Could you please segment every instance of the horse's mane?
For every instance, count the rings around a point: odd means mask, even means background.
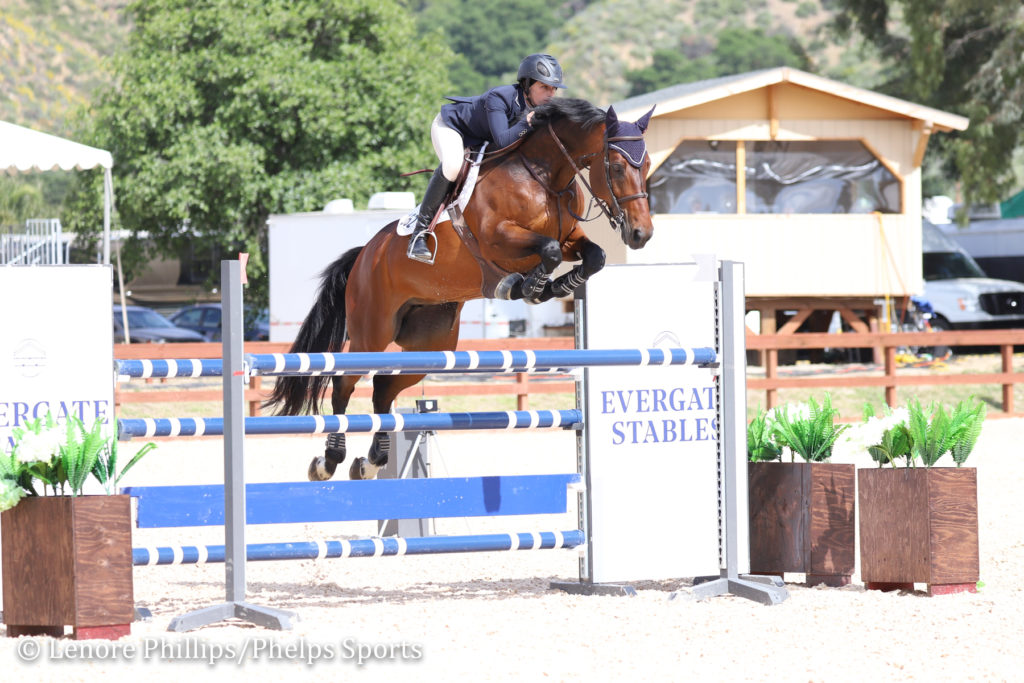
[[[589,130],[596,126],[605,122],[607,113],[587,101],[582,99],[555,97],[534,109],[533,120],[534,130],[549,123],[554,124],[566,119],[580,126],[585,130]]]

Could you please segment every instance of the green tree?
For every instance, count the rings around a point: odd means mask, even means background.
[[[128,267],[154,252],[173,257],[187,248],[199,253],[232,254],[239,250],[249,251],[250,299],[266,302],[266,220],[269,213],[317,210],[332,198],[349,197],[361,203],[374,191],[411,189],[425,181],[399,178],[399,174],[432,163],[428,126],[449,86],[443,75],[452,53],[435,38],[417,36],[412,20],[395,0],[204,0],[140,0],[127,6],[133,27],[126,52],[115,63],[118,85],[100,95],[90,117],[89,143],[111,151],[115,160],[115,187],[120,224],[139,239],[128,241]],[[98,224],[98,191],[81,187],[69,212],[75,229],[89,230]]]
[[[559,20],[558,5],[547,0],[518,0],[514,3],[503,0],[424,0],[417,20],[423,32],[440,29],[439,39],[447,44],[459,56],[449,74],[456,95],[472,95],[513,80],[520,61],[528,54],[544,51],[551,31]]]
[[[803,69],[811,68],[810,60],[799,42],[794,37],[779,33],[767,33],[760,28],[730,27],[719,31],[713,44],[702,41],[683,43],[676,49],[662,49],[654,51],[652,65],[626,74],[631,86],[630,95],[637,95],[673,85],[779,66],[792,66]]]
[[[659,49],[654,51],[651,64],[641,69],[627,72],[626,77],[630,84],[630,96],[638,95],[674,85],[707,79],[718,75],[717,66],[711,53],[691,58],[680,49]]]
[[[929,161],[935,158],[948,186],[960,181],[965,203],[995,201],[1005,196],[1016,184],[1012,155],[1024,142],[1024,59],[1024,7],[1019,0],[837,0],[838,13],[835,25],[842,36],[855,31],[879,48],[885,59],[889,79],[878,88],[882,92],[969,117],[971,122],[966,132],[938,137],[932,144]]]
[[[20,178],[0,177],[0,226],[5,227],[21,223],[26,219],[43,217],[41,213],[45,205],[42,192],[36,184]]]

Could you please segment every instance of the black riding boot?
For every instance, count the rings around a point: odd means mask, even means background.
[[[431,222],[453,183],[444,176],[439,166],[434,172],[429,182],[420,205],[415,225],[408,245],[407,256],[412,259],[429,263],[433,261],[433,254],[427,244],[426,234]]]

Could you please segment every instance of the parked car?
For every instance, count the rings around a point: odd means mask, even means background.
[[[221,327],[222,308],[220,303],[208,303],[188,306],[177,311],[170,318],[171,322],[180,327],[192,330],[200,334],[207,341],[218,341],[222,340]],[[269,313],[264,309],[251,321],[247,311],[244,338],[247,341],[269,341]]]
[[[140,306],[127,306],[126,311],[128,320],[129,338],[132,343],[199,342],[203,342],[204,338],[199,334],[191,330],[176,326],[162,315],[152,309]],[[114,305],[113,310],[113,323],[114,339],[116,343],[123,343],[125,338],[121,305]]]
[[[928,221],[924,221],[922,234],[923,248],[923,271],[925,282],[924,297],[933,308],[933,315],[930,322],[933,329],[972,329],[1024,327],[1024,283],[989,278],[969,254]]]

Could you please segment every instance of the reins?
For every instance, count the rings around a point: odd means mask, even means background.
[[[575,174],[587,189],[593,199],[601,210],[607,217],[613,229],[621,231],[625,227],[626,216],[620,204],[637,199],[644,199],[648,197],[648,193],[644,192],[637,193],[623,197],[617,197],[611,183],[610,170],[610,157],[609,150],[611,143],[630,140],[641,140],[643,136],[625,136],[607,137],[607,129],[604,136],[602,152],[605,169],[605,181],[614,209],[614,213],[607,203],[597,196],[574,160],[549,123],[547,129],[565,158],[573,169]],[[583,156],[581,160],[598,154],[594,152]],[[578,220],[585,220],[580,217],[573,215]]]
[[[591,201],[596,203],[600,210],[608,219],[612,228],[620,231],[625,227],[626,215],[621,204],[638,199],[645,199],[649,196],[647,192],[641,192],[621,197],[617,196],[611,183],[610,166],[610,146],[616,142],[642,140],[643,136],[622,136],[608,137],[606,131],[603,140],[602,155],[605,168],[605,181],[611,201],[611,206],[597,195],[581,171],[581,167],[569,152],[558,136],[549,121],[546,127],[558,148],[573,170],[574,174],[568,185],[562,190],[555,190],[541,177],[520,148],[523,140],[521,139],[501,149],[485,152],[481,164],[515,152],[521,160],[522,164],[537,183],[558,200],[564,195],[568,195],[567,211],[576,221],[587,222],[595,220],[597,216],[590,217],[590,203],[585,212],[586,216],[577,215],[572,207],[573,199],[576,195],[576,179],[580,180],[590,193]],[[562,238],[562,226],[561,211],[558,211],[558,228],[559,242]],[[580,156],[580,161],[596,156],[599,152],[594,152]]]

